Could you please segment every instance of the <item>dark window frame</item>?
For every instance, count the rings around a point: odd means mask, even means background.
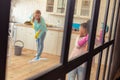
[[[72,27],[69,26],[72,26],[73,16],[74,12],[75,0],[68,0],[67,4],[67,8],[65,20],[64,35],[63,39],[62,52],[60,64],[59,64],[48,70],[43,73],[39,73],[39,74],[32,77],[27,80],[56,80],[58,79],[65,80],[66,76],[66,74],[77,67],[83,63],[87,61],[87,68],[85,78],[85,80],[89,80],[90,78],[91,67],[92,59],[94,56],[100,52],[101,52],[101,55],[103,54],[102,52],[104,49],[108,49],[107,53],[107,55],[109,51],[109,47],[112,45],[112,50],[110,54],[110,60],[109,64],[108,73],[110,72],[113,52],[115,38],[117,25],[118,21],[119,11],[120,5],[120,1],[118,0],[119,1],[118,4],[115,24],[114,39],[112,40],[109,39],[109,41],[104,43],[104,39],[103,40],[102,45],[94,49],[94,44],[95,40],[96,32],[98,17],[99,13],[100,3],[101,0],[95,0],[93,1],[94,3],[92,15],[92,22],[90,26],[91,26],[91,29],[89,43],[89,48],[87,53],[86,54],[76,58],[68,62],[68,59],[69,47],[68,47],[70,44],[71,33]],[[7,44],[8,36],[9,20],[10,8],[10,4],[11,0],[2,0],[0,4],[1,4],[0,10],[1,8],[0,15],[1,19],[0,20],[1,25],[0,34],[0,68],[0,78],[1,80],[5,80],[6,69],[7,53]],[[107,9],[108,10],[109,5],[107,5],[105,17],[106,16],[108,15]],[[98,60],[100,61],[98,69],[98,71],[101,69],[99,68],[102,60]],[[106,26],[107,21],[107,17],[106,17],[104,22]],[[98,79],[99,75],[99,71],[97,76],[96,75],[96,79]],[[103,79],[105,79],[104,77],[106,72],[106,70],[103,75]],[[112,29],[113,23],[110,24],[112,24],[110,28],[111,31]],[[103,38],[104,38],[105,34],[105,26],[104,31]],[[109,73],[107,76],[107,79],[109,79]],[[116,2],[113,4],[115,5],[117,1],[115,0]],[[114,12],[111,14],[114,16]],[[106,59],[105,62],[106,63],[108,59]],[[113,12],[115,9],[116,8],[113,8]],[[115,18],[113,17],[112,17],[113,20]],[[102,58],[102,56],[99,57]],[[111,22],[113,22],[112,20]],[[111,34],[110,35],[111,37]],[[74,64],[75,63],[77,64]]]

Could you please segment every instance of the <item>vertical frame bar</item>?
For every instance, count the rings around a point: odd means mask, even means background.
[[[71,36],[72,28],[73,17],[75,4],[75,0],[68,0],[67,4],[67,8],[65,20],[64,29],[64,34],[63,39],[62,48],[61,61],[60,61],[64,66],[68,61],[69,49]]]
[[[96,1],[92,1],[94,2],[93,6],[93,10],[92,15],[93,13],[90,25],[91,28],[89,29],[91,29],[90,32],[89,40],[88,45],[88,50],[90,53],[93,49],[94,51],[94,46],[96,33],[97,25],[99,13],[100,4],[101,0],[94,0]],[[85,80],[89,80],[90,78],[91,67],[92,59],[88,60],[90,61],[87,61],[86,73],[84,79]]]
[[[103,28],[104,26],[104,28],[102,36],[102,46],[104,44],[105,38],[106,28],[107,24],[108,14],[109,10],[110,0],[107,0],[106,5],[105,13],[104,22]],[[101,62],[102,58],[103,50],[102,50],[99,55],[98,64],[96,78],[96,80],[99,80],[100,69],[101,67]]]
[[[116,0],[115,0],[113,5],[112,16],[110,24],[110,28],[109,37],[109,41],[110,41],[112,33],[113,26],[114,18],[115,14],[114,16],[115,12],[116,2]],[[108,47],[107,50],[105,60],[104,68],[102,78],[102,80],[105,80],[106,70],[108,58],[109,51],[110,47]]]
[[[0,80],[5,80],[6,68],[6,62],[7,56],[6,58],[7,52],[7,46],[8,34],[8,30],[9,26],[8,28],[9,24],[9,20],[10,8],[10,4],[11,0],[1,0],[0,5],[1,5],[0,10],[0,23],[1,27],[0,32]]]
[[[119,20],[118,21],[120,14],[119,16],[120,10],[120,0],[118,0],[117,15],[116,16],[115,26],[114,37],[115,38],[113,38],[115,42],[116,32],[118,26],[117,25],[117,24]],[[112,48],[110,55],[111,53],[110,58],[108,69],[107,76],[107,80],[109,80],[110,75],[109,77],[111,66],[113,55],[114,48],[114,44],[113,43]]]
[[[66,75],[65,75],[61,77],[61,80],[66,80]]]

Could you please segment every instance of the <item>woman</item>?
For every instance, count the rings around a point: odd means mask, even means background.
[[[36,10],[31,18],[31,22],[33,25],[33,27],[35,31],[35,36],[37,44],[37,51],[36,56],[33,60],[32,58],[32,61],[37,61],[42,59],[44,59],[39,57],[41,56],[43,49],[44,45],[44,41],[46,34],[47,29],[46,26],[45,22],[42,16],[41,17],[41,13],[40,10]]]

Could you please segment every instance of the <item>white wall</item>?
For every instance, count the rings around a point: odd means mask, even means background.
[[[15,21],[23,23],[27,20],[28,20],[30,15],[37,9],[41,10],[43,18],[44,17],[46,21],[46,23],[53,24],[55,25],[59,19],[60,23],[60,25],[63,26],[64,24],[65,17],[61,16],[49,15],[51,14],[46,13],[46,1],[48,0],[17,0],[17,2],[14,8],[13,9],[13,14],[11,15],[15,16]],[[74,21],[75,22],[81,23],[82,22],[86,21],[86,19],[75,18]]]

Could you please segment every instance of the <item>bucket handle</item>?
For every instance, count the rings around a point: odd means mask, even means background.
[[[18,42],[22,43],[22,47],[24,47],[24,42],[20,40],[16,40],[14,44],[14,47],[17,42]]]

